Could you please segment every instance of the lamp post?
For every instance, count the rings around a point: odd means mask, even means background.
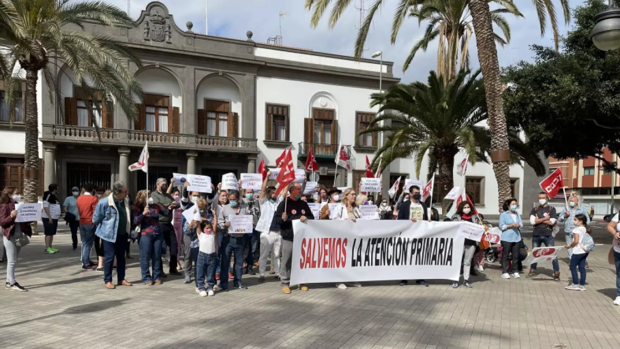
[[[382,87],[382,79],[383,65],[382,63],[383,55],[382,51],[378,51],[374,53],[373,53],[371,57],[374,58],[380,57],[380,66],[379,87],[379,92],[381,93],[383,92]],[[388,175],[387,181],[388,185],[382,185],[383,189],[381,195],[382,193],[382,197],[389,197],[388,191],[390,180],[389,182],[389,177]],[[380,146],[383,146],[384,140],[384,132],[381,132],[380,139]],[[382,122],[382,127],[384,123],[385,122]]]
[[[590,34],[592,41],[597,48],[604,51],[614,50],[615,49],[620,48],[620,10],[614,6],[614,0],[609,0],[609,8],[595,16],[596,23]]]

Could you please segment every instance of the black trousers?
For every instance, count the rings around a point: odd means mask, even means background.
[[[80,224],[79,225],[79,220],[75,221],[70,221],[69,224],[70,229],[72,238],[72,246],[74,250],[76,249],[78,244],[78,240],[77,235]]]
[[[174,229],[172,223],[160,223],[164,239],[166,246],[170,249],[170,253],[169,272],[177,272],[177,261],[178,247],[178,243]]]
[[[517,263],[519,262],[519,252],[520,242],[511,242],[501,241],[502,249],[502,267],[503,273],[512,273],[518,269]],[[509,256],[511,254],[512,265],[509,271]]]

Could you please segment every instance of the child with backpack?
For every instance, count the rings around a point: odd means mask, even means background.
[[[570,261],[570,268],[572,276],[572,284],[566,287],[567,290],[581,291],[585,291],[586,271],[585,265],[588,255],[594,248],[594,242],[591,236],[591,230],[587,223],[587,219],[585,215],[581,214],[577,214],[574,218],[575,227],[573,231],[573,242],[569,245],[565,245],[566,250],[572,248],[573,252]],[[578,278],[577,267],[579,267],[580,278]]]

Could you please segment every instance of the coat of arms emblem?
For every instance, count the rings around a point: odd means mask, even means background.
[[[171,42],[171,30],[170,25],[166,23],[166,18],[160,15],[158,11],[156,13],[150,16],[150,20],[145,21],[144,34],[144,40],[151,40],[155,42]]]

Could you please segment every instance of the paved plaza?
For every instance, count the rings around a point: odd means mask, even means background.
[[[256,276],[243,276],[249,291],[236,290],[201,299],[195,292],[193,285],[184,285],[180,277],[169,277],[163,285],[148,287],[141,283],[137,245],[131,245],[135,259],[128,260],[128,278],[135,286],[108,290],[104,288],[102,273],[80,270],[79,251],[71,251],[70,235],[62,232],[54,239],[60,254],[44,255],[43,235],[35,236],[31,244],[23,249],[18,262],[17,280],[30,291],[25,293],[2,290],[0,294],[0,348],[128,348],[462,348],[620,348],[620,308],[612,305],[615,294],[615,273],[612,265],[607,264],[608,245],[598,246],[591,255],[587,292],[564,291],[569,275],[566,254],[561,261],[562,282],[552,282],[550,265],[539,269],[543,274],[532,279],[501,280],[498,263],[488,266],[484,274],[473,278],[474,289],[452,289],[449,281],[431,281],[430,287],[412,286],[400,287],[397,282],[365,283],[362,288],[336,289],[333,284],[311,285],[308,292],[294,290],[291,295],[281,294],[279,284],[271,276],[266,283],[258,285]],[[1,277],[5,277],[5,264],[1,264]]]

